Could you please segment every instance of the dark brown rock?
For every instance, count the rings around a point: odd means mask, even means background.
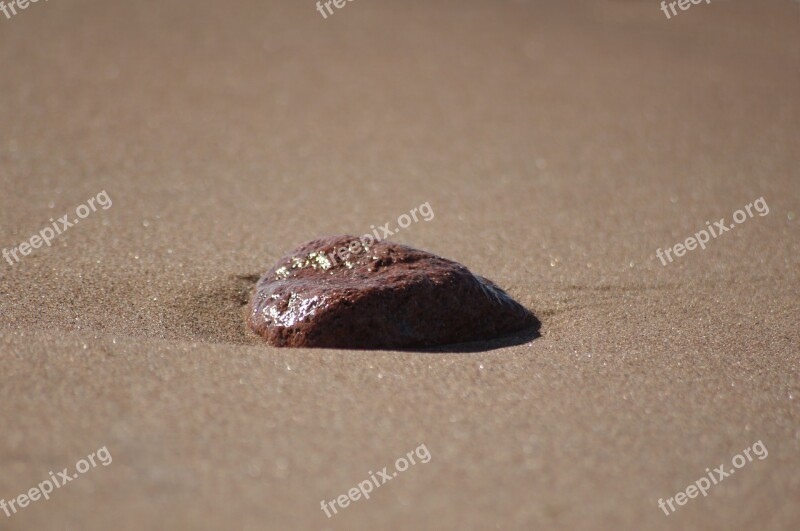
[[[272,345],[291,347],[324,347],[365,349],[427,347],[493,338],[539,325],[538,320],[491,281],[475,275],[462,265],[426,252],[390,242],[366,242],[364,247],[355,236],[338,236],[308,242],[283,258],[259,280],[249,308],[248,326]]]

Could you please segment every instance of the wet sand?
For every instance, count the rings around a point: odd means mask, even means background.
[[[114,462],[97,467],[8,518],[0,511],[0,529],[796,529],[800,524],[798,331],[800,174],[800,4],[787,0],[701,3],[667,21],[657,2],[606,0],[590,2],[478,1],[406,3],[356,0],[324,20],[311,2],[38,2],[0,25],[0,246],[12,249],[105,189],[112,201],[14,265],[0,262],[0,499],[10,500],[105,445]],[[436,219],[409,225],[394,240],[445,256],[496,282],[541,319],[541,338],[441,352],[312,350],[269,348],[246,329],[243,311],[257,277],[296,244],[330,234],[369,232],[428,201]],[[668,516],[657,505],[760,439],[770,452]],[[432,456],[328,519],[319,507],[423,443]],[[762,197],[769,208],[663,267],[656,254]]]

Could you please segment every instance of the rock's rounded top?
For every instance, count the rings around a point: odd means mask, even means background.
[[[430,253],[387,241],[373,242],[346,235],[319,239],[305,243],[283,258],[259,280],[249,308],[248,323],[251,329],[275,346],[353,348],[406,348],[434,346],[492,338],[531,327],[538,323],[535,317],[491,281],[475,275],[462,265]]]

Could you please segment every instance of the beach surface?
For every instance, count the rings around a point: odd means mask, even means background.
[[[0,518],[2,530],[520,529],[787,530],[800,528],[800,36],[800,4],[790,0],[703,2],[667,20],[656,1],[351,1],[324,19],[311,1],[119,1],[34,2],[0,25],[0,247],[18,253],[0,264],[0,500],[12,500],[104,447],[114,461],[89,468],[49,495]],[[459,262],[502,287],[541,319],[541,336],[426,352],[272,348],[246,329],[244,311],[256,280],[284,254],[303,242],[334,234],[365,234],[388,223],[397,231],[391,239]],[[422,445],[431,455],[330,517],[321,507]],[[760,441],[768,451],[667,515],[658,505]],[[721,221],[728,229],[699,247],[663,261],[656,256]],[[426,203],[435,215],[399,230],[397,218]],[[31,238],[54,228],[49,246]]]

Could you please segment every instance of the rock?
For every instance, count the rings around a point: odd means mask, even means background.
[[[337,236],[308,242],[283,258],[259,280],[249,308],[248,326],[272,345],[286,347],[319,347],[367,349],[426,347],[489,339],[538,326],[539,322],[531,313],[489,280],[472,274],[465,266],[424,251],[385,241],[375,243],[352,236]]]

